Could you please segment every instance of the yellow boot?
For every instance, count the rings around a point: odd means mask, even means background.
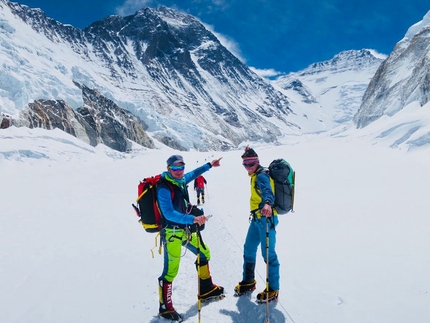
[[[213,284],[209,269],[207,261],[205,264],[200,266],[199,275],[200,284],[200,288],[198,298],[202,300],[215,299],[220,299],[224,298],[224,287]]]

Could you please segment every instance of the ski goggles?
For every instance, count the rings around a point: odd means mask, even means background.
[[[170,169],[173,171],[183,171],[185,168],[185,164],[183,165],[170,165],[169,168]]]
[[[259,161],[258,159],[253,159],[249,160],[244,160],[242,164],[245,168],[250,168],[256,165]]]

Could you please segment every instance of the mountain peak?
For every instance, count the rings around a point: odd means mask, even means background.
[[[354,69],[361,68],[366,66],[373,65],[376,63],[379,64],[384,55],[377,54],[373,51],[369,49],[362,49],[360,50],[349,50],[343,51],[334,56],[332,59],[320,62],[315,63],[311,65],[302,72],[307,73],[313,73],[316,71],[334,71]]]
[[[104,97],[139,117],[148,127],[147,132],[153,139],[166,143],[174,142],[176,147],[180,146],[185,149],[212,150],[230,149],[248,140],[274,143],[284,133],[307,128],[308,119],[295,113],[291,108],[288,98],[254,73],[218,41],[196,18],[167,7],[144,8],[129,16],[123,17],[114,16],[95,22],[83,30],[62,24],[46,17],[42,11],[7,2],[8,6],[0,10],[10,9],[13,15],[7,14],[7,25],[16,32],[12,36],[3,38],[0,54],[3,63],[0,67],[0,74],[8,85],[0,95],[0,107],[5,113],[16,114],[36,100],[62,100],[74,109],[83,107],[83,93],[76,83],[95,90]]]

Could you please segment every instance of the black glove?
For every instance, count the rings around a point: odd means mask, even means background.
[[[196,205],[193,205],[191,210],[189,214],[191,214],[195,216],[205,215],[204,214],[204,213],[203,209],[198,208]]]
[[[195,216],[199,216],[204,215],[204,211],[196,206],[194,205],[193,204],[191,211],[188,213]],[[193,223],[195,224],[189,225],[189,228],[191,232],[196,232],[198,224],[197,223]],[[199,231],[203,231],[205,227],[205,224],[199,226]]]

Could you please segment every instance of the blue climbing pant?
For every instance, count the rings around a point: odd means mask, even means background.
[[[262,217],[259,219],[253,219],[250,223],[246,237],[244,247],[243,281],[246,281],[246,263],[255,264],[258,247],[260,244],[261,250],[261,254],[265,262],[267,258],[266,253],[266,217]],[[280,264],[275,250],[276,244],[276,232],[275,228],[278,223],[278,216],[272,216],[273,219],[267,218],[269,227],[269,246],[268,250],[269,254],[269,264],[268,277],[269,287],[273,290],[279,290],[280,286]]]

